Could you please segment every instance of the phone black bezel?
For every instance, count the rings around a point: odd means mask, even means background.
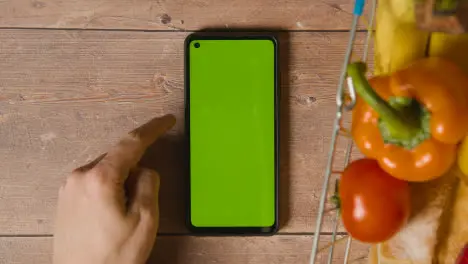
[[[185,97],[184,101],[185,113],[185,136],[187,145],[186,148],[188,152],[187,164],[188,168],[188,175],[186,184],[187,188],[186,211],[186,226],[191,232],[197,235],[238,235],[242,236],[249,235],[273,235],[279,230],[279,185],[280,169],[279,167],[280,161],[280,98],[281,94],[279,76],[279,50],[278,41],[275,35],[264,33],[259,34],[255,33],[239,32],[198,32],[193,33],[186,37],[184,44],[184,65]],[[191,178],[190,167],[190,76],[190,49],[189,47],[192,42],[197,40],[269,40],[273,42],[274,46],[274,79],[274,94],[275,92],[274,102],[275,156],[275,220],[273,225],[269,227],[197,227],[191,224],[191,210],[190,201],[191,193],[190,182]]]

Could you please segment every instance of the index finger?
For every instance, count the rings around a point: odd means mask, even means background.
[[[127,177],[129,170],[137,165],[148,147],[152,144],[162,135],[174,126],[176,120],[173,115],[166,115],[161,117],[155,118],[131,132],[119,141],[117,145],[113,147],[99,163],[98,165],[109,165],[114,169],[116,169],[119,176],[122,177]]]

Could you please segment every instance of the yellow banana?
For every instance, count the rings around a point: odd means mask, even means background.
[[[468,74],[468,34],[455,35],[443,33],[432,33],[430,43],[430,56],[441,56],[450,59],[459,65]]]
[[[459,168],[464,175],[464,179],[463,177],[464,182],[468,184],[468,137],[465,137],[465,138],[462,142],[458,152],[458,164]]]
[[[377,10],[376,15],[375,52],[374,56],[375,60],[375,69],[374,71],[376,75],[389,74],[401,68],[406,66],[413,61],[425,56],[429,34],[418,29],[416,23],[414,13],[414,2],[406,0],[380,0]]]

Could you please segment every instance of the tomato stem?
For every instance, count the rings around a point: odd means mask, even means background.
[[[332,195],[331,200],[332,204],[334,204],[336,209],[338,210],[338,214],[340,213],[341,205],[341,201],[339,195],[339,180],[337,179],[335,183],[335,188],[333,196]]]

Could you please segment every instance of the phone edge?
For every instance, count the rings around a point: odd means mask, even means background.
[[[187,173],[185,185],[185,201],[186,205],[185,216],[185,226],[193,235],[200,236],[272,236],[279,232],[279,220],[280,201],[279,197],[280,169],[280,130],[281,102],[280,69],[279,67],[280,51],[278,39],[276,35],[272,33],[260,33],[262,34],[243,32],[195,32],[188,35],[184,41],[184,131],[184,138],[188,155],[186,161]],[[274,82],[275,86],[274,89],[275,97],[274,101],[275,107],[274,113],[275,117],[275,196],[275,217],[274,224],[270,227],[219,227],[202,228],[193,226],[191,222],[191,208],[190,204],[191,200],[190,179],[190,110],[190,79],[189,75],[190,51],[189,46],[192,41],[202,39],[267,39],[273,42],[275,55],[274,62]],[[268,231],[261,230],[268,228]]]

